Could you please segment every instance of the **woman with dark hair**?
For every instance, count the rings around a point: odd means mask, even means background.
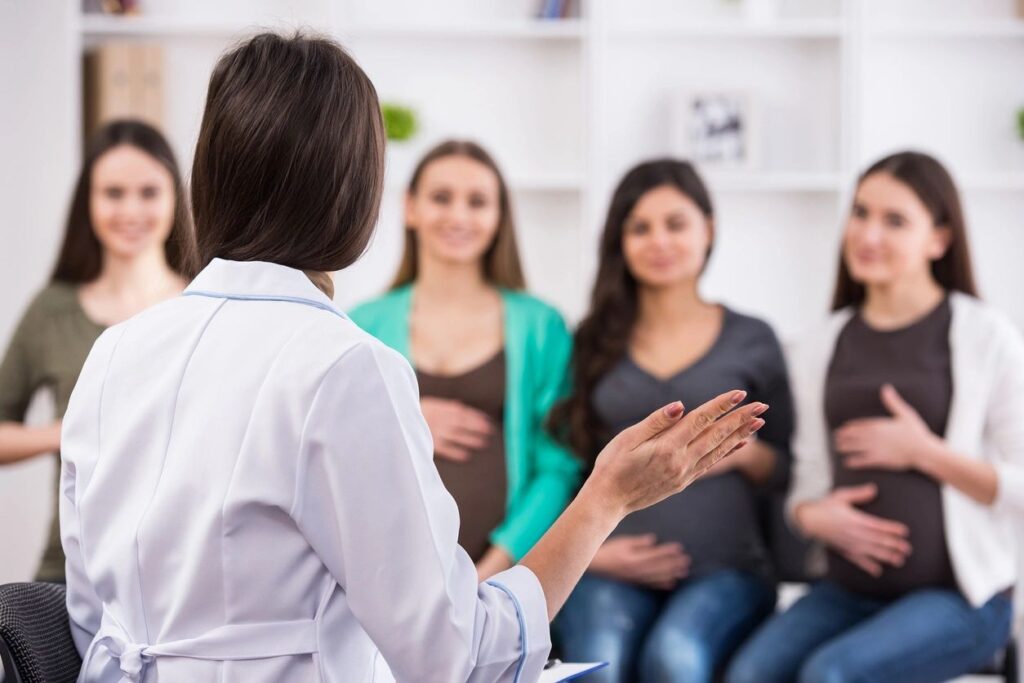
[[[550,437],[544,425],[550,406],[563,395],[572,340],[560,315],[553,308],[525,293],[509,192],[496,163],[486,151],[472,141],[444,141],[426,154],[413,172],[405,200],[406,241],[403,257],[391,291],[351,312],[355,323],[404,355],[416,369],[422,410],[433,437],[436,465],[460,512],[459,542],[475,562],[481,581],[507,568],[524,556],[564,509],[578,484],[578,461]]]
[[[335,683],[537,681],[549,652],[549,623],[603,539],[624,515],[681,489],[763,426],[763,404],[738,407],[746,395],[734,390],[685,414],[679,402],[669,402],[610,442],[581,493],[520,563],[480,584],[473,562],[457,544],[458,513],[434,466],[431,436],[420,410],[415,376],[403,357],[363,331],[333,305],[331,273],[355,262],[365,250],[377,220],[384,173],[384,136],[378,100],[372,83],[349,55],[328,39],[258,34],[219,59],[211,76],[191,177],[199,272],[183,295],[105,331],[89,354],[64,421],[62,437],[61,532],[67,559],[68,606],[73,637],[83,655],[83,683],[126,681],[307,682]]]
[[[573,354],[573,394],[552,415],[556,427],[589,462],[613,434],[671,396],[691,405],[700,403],[734,385],[746,390],[751,398],[772,405],[772,419],[760,436],[685,491],[625,519],[600,549],[556,623],[566,657],[573,660],[608,659],[611,666],[593,675],[594,681],[713,681],[717,669],[753,628],[772,611],[775,603],[774,579],[759,512],[758,491],[785,485],[792,418],[790,397],[782,353],[772,329],[764,322],[702,298],[698,284],[711,252],[715,234],[714,215],[708,192],[691,164],[666,158],[642,163],[628,172],[614,191],[603,232],[591,308],[577,332]]]
[[[73,195],[60,254],[49,284],[33,299],[12,337],[0,367],[0,464],[12,463],[60,450],[60,421],[89,350],[105,328],[129,318],[149,306],[179,294],[184,286],[182,249],[189,239],[191,228],[178,168],[170,147],[158,131],[139,121],[116,121],[103,126],[91,140]],[[48,581],[64,581],[64,569],[55,499],[53,521],[36,579]],[[41,428],[22,424],[35,392],[45,387],[53,392],[57,422]]]
[[[955,184],[946,169],[930,155],[904,151],[876,162],[859,179],[844,235],[832,315],[825,326],[802,339],[791,362],[798,414],[793,484],[786,510],[795,529],[826,548],[824,578],[788,611],[770,620],[736,657],[727,678],[731,681],[850,681],[859,680],[944,681],[986,664],[1010,636],[1016,547],[1020,540],[1013,521],[1024,509],[1024,344],[1013,324],[977,299],[963,212]]]

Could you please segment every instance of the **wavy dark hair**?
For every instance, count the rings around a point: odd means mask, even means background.
[[[550,431],[587,463],[591,463],[609,436],[592,403],[592,396],[599,381],[624,355],[637,318],[638,300],[638,283],[627,267],[623,249],[623,238],[626,221],[640,199],[651,190],[665,186],[673,187],[694,202],[709,221],[713,219],[713,208],[709,193],[693,165],[685,161],[666,158],[640,163],[625,174],[613,193],[599,245],[598,268],[591,296],[590,309],[575,332],[572,362],[572,393],[553,409],[549,421]],[[713,243],[709,245],[707,256],[711,254]]]
[[[415,168],[408,185],[407,192],[410,196],[415,195],[426,168],[432,163],[441,159],[456,156],[466,157],[484,165],[496,175],[499,189],[499,218],[497,231],[492,243],[483,256],[483,273],[486,281],[503,288],[520,290],[526,287],[515,235],[515,224],[509,189],[501,171],[491,155],[478,143],[467,140],[446,140],[435,146],[422,157]],[[418,274],[418,242],[414,231],[406,226],[403,253],[398,270],[390,287],[395,288],[414,282]]]
[[[887,174],[911,189],[928,210],[935,225],[950,231],[951,241],[944,255],[931,264],[932,277],[947,291],[957,291],[976,297],[978,293],[973,272],[966,222],[958,189],[948,170],[934,157],[917,151],[903,151],[880,159],[862,173],[857,182],[858,188],[868,177],[881,173]],[[866,295],[865,287],[852,278],[844,257],[844,250],[841,245],[837,278],[832,303],[832,311],[851,306],[858,306],[863,303]]]
[[[76,285],[91,282],[99,276],[103,266],[103,249],[92,226],[90,200],[93,169],[98,159],[115,147],[126,145],[139,149],[161,164],[172,175],[175,195],[172,228],[164,246],[167,263],[177,274],[184,274],[192,237],[192,225],[178,164],[169,144],[158,130],[146,123],[136,120],[118,120],[105,124],[90,138],[83,163],[75,187],[67,219],[63,241],[51,279],[55,282],[63,282]]]

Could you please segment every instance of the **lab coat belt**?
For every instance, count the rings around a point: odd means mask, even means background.
[[[83,670],[88,670],[87,665],[99,647],[105,649],[110,657],[118,661],[122,674],[122,683],[138,683],[144,680],[146,665],[156,657],[179,657],[215,660],[251,660],[293,655],[317,653],[317,625],[315,619],[235,624],[220,626],[195,637],[151,644],[134,641],[117,622],[105,614],[102,625],[86,655]]]

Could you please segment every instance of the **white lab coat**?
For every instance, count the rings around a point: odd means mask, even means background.
[[[431,437],[420,412],[414,375],[405,360],[357,328],[299,271],[270,263],[214,260],[180,296],[104,332],[87,359],[64,420],[60,501],[62,537],[67,559],[68,604],[73,633],[85,661],[80,681],[103,683],[119,681],[322,682],[326,683],[536,681],[550,648],[545,600],[538,580],[527,568],[516,567],[479,586],[472,561],[457,544],[458,512],[433,466]]]

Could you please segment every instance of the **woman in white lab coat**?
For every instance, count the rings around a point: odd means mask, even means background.
[[[419,409],[416,383],[408,362],[357,328],[333,306],[331,272],[348,266],[363,252],[375,225],[383,177],[383,129],[373,86],[352,59],[330,40],[262,34],[222,57],[212,75],[192,173],[198,275],[182,295],[103,333],[85,364],[64,421],[60,507],[72,631],[84,658],[81,681],[364,682],[389,681],[536,681],[549,651],[548,625],[601,543],[624,515],[681,489],[764,424],[762,403],[735,409],[744,392],[732,392],[685,414],[678,401],[656,412],[608,445],[579,497],[520,564],[478,585],[473,563],[457,544],[458,514],[433,465],[431,437]]]

